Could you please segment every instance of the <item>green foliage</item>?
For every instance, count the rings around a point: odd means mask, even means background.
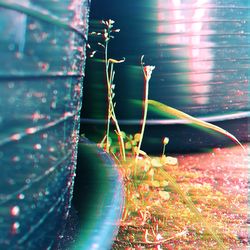
[[[107,125],[106,134],[100,144],[107,152],[110,152],[110,145],[111,147],[110,138],[110,123],[113,121],[115,125],[115,132],[119,140],[120,151],[123,161],[126,161],[126,158],[124,142],[124,135],[123,135],[116,117],[115,108],[116,103],[114,101],[115,93],[115,89],[114,76],[115,78],[114,64],[125,62],[125,58],[118,60],[108,57],[108,48],[110,40],[114,38],[113,33],[119,32],[121,30],[113,28],[114,21],[110,19],[107,21],[102,20],[101,23],[103,27],[100,32],[91,32],[90,35],[104,38],[104,41],[97,43],[104,51],[105,74],[106,80],[107,89],[108,105],[108,110]],[[90,57],[94,57],[97,51],[96,50],[91,53]]]
[[[182,120],[187,121],[186,125],[190,125],[196,127],[196,128],[204,130],[209,133],[214,132],[218,133],[225,136],[229,138],[237,144],[241,146],[241,148],[245,151],[244,147],[236,137],[227,131],[218,126],[194,117],[179,110],[154,100],[148,100],[147,103],[149,107],[152,111],[157,113],[165,117],[172,118],[177,118]],[[137,105],[141,105],[141,101],[137,100],[133,100],[133,103]]]
[[[173,116],[187,121],[191,124],[195,126],[200,129],[204,129],[214,131],[228,137],[239,145],[245,150],[245,149],[243,146],[236,137],[227,131],[218,126],[212,124],[201,120],[187,114],[179,110],[168,106],[164,104],[154,100],[148,100],[148,104],[152,106],[155,109],[159,110],[161,113]]]
[[[107,127],[105,136],[99,145],[114,157],[120,165],[123,173],[124,181],[129,182],[126,186],[126,206],[124,211],[123,220],[125,220],[130,216],[140,215],[143,225],[147,220],[147,216],[150,215],[139,201],[138,197],[143,196],[137,192],[138,187],[144,187],[144,191],[149,189],[150,184],[154,188],[158,188],[158,196],[165,202],[169,200],[172,196],[165,187],[171,186],[172,190],[179,194],[180,196],[199,221],[203,223],[209,233],[222,249],[227,249],[219,237],[195,206],[193,202],[181,189],[173,177],[163,169],[164,165],[175,166],[179,163],[176,158],[165,155],[166,146],[169,142],[168,137],[163,138],[163,149],[161,158],[151,158],[145,152],[141,150],[141,146],[144,134],[147,117],[148,107],[164,116],[173,117],[187,121],[191,125],[195,126],[200,129],[206,129],[206,131],[214,131],[228,137],[238,144],[244,149],[241,143],[231,134],[225,130],[219,127],[191,116],[181,111],[154,100],[148,100],[149,81],[155,66],[144,65],[143,55],[141,59],[141,66],[143,71],[145,84],[143,106],[143,119],[140,132],[133,135],[128,135],[120,129],[119,123],[116,117],[115,110],[115,87],[114,76],[115,78],[114,64],[123,63],[125,59],[118,60],[108,57],[108,48],[110,40],[115,37],[111,34],[120,30],[113,28],[114,22],[114,20],[100,21],[104,27],[97,32],[93,32],[90,34],[97,37],[101,37],[105,40],[97,43],[104,51],[104,59],[95,59],[105,63],[105,73],[107,89],[108,105]],[[112,121],[115,126],[114,131],[110,131],[110,124]],[[94,57],[97,51],[92,51],[90,57]],[[147,233],[145,234],[146,243],[155,243],[147,241]],[[141,101],[135,101],[136,105],[141,105]],[[156,174],[159,180],[155,179]]]

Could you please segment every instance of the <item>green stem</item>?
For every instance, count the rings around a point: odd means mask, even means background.
[[[136,154],[135,162],[137,163],[138,159],[141,146],[142,142],[145,129],[147,115],[148,107],[148,94],[149,84],[149,80],[146,76],[145,78],[145,90],[144,107],[144,111],[142,125],[141,129],[140,138],[138,145],[138,148]]]
[[[108,53],[108,41],[106,41],[105,44],[105,62],[106,80],[107,84],[108,98],[108,116],[107,120],[106,137],[106,151],[109,152],[109,140],[110,122],[111,114],[110,110],[111,102],[110,98],[111,98],[110,87],[109,70]]]
[[[118,120],[117,120],[114,108],[112,97],[112,93],[111,86],[112,82],[110,82],[109,86],[110,90],[109,88],[110,97],[109,95],[110,104],[109,109],[110,107],[110,114],[113,121],[114,121],[117,132],[118,138],[119,139],[120,151],[124,161],[126,161],[126,157],[125,150],[124,142],[121,131],[119,125]],[[113,79],[113,67],[111,67],[110,76],[111,79]],[[110,65],[113,66],[113,64]]]
[[[126,161],[126,156],[124,142],[121,131],[119,125],[118,121],[117,121],[113,107],[114,106],[110,107],[113,109],[112,116],[114,122],[116,127],[118,136],[119,138],[120,150],[124,161]]]
[[[163,147],[162,158],[164,156],[165,152],[166,143],[165,145],[164,143]]]
[[[105,44],[105,59],[106,73],[106,77],[108,96],[108,114],[107,129],[106,133],[107,137],[106,138],[106,151],[109,152],[109,143],[108,143],[110,127],[110,123],[111,117],[114,122],[116,127],[119,140],[120,147],[120,151],[122,155],[124,161],[126,161],[126,157],[125,150],[124,141],[122,137],[122,135],[118,122],[116,118],[113,102],[112,97],[112,91],[111,87],[113,79],[113,63],[110,64],[108,58],[108,41],[106,41]],[[111,64],[111,68],[109,71],[109,67]]]

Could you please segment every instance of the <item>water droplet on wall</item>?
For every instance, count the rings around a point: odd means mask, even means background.
[[[28,178],[24,181],[28,184],[31,182],[30,178]]]
[[[40,67],[42,71],[48,71],[49,67],[49,64],[44,62],[39,62],[38,65],[39,69]]]
[[[55,148],[53,147],[49,147],[48,151],[50,152],[54,152],[55,150]]]
[[[32,97],[32,93],[31,92],[27,92],[26,95],[27,98],[31,98]]]
[[[57,105],[56,101],[52,101],[50,107],[53,109],[57,108],[56,107],[56,103]]]
[[[20,157],[18,156],[14,156],[12,159],[13,162],[19,162],[20,161]]]
[[[28,128],[25,130],[26,134],[32,134],[36,132],[38,130],[36,128],[30,127],[32,128]]]
[[[19,193],[17,197],[19,200],[23,200],[25,197],[25,195],[21,193],[20,194]]]
[[[47,139],[48,138],[48,134],[47,133],[43,133],[41,137],[43,138],[41,139]]]
[[[20,213],[20,208],[18,206],[14,206],[12,207],[11,207],[10,211],[10,215],[14,217],[19,215]]]
[[[11,233],[14,234],[15,234],[19,233],[20,225],[20,223],[18,222],[14,222],[12,225],[11,229]]]
[[[35,144],[33,148],[36,150],[40,150],[42,148],[41,144]]]
[[[57,39],[53,39],[49,42],[53,45],[56,45],[57,43]]]
[[[45,116],[41,114],[38,112],[34,112],[31,116],[31,118],[33,122],[37,122],[39,120],[44,119]]]
[[[48,100],[44,97],[41,99],[42,103],[46,103],[47,101]]]
[[[21,134],[15,134],[13,135],[9,138],[13,141],[19,140],[21,138]]]

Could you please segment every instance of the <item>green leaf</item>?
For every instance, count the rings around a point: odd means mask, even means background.
[[[199,128],[205,128],[210,130],[215,131],[226,136],[236,143],[239,144],[245,151],[245,149],[243,146],[236,137],[227,131],[218,126],[212,124],[196,118],[183,112],[179,110],[166,105],[160,102],[153,100],[148,100],[148,104],[154,108],[155,108],[162,112],[175,117],[185,120],[189,121],[190,123],[195,125]]]
[[[246,150],[244,147],[235,136],[220,127],[205,121],[199,119],[187,114],[186,113],[179,110],[166,105],[160,102],[153,100],[148,100],[148,104],[150,109],[155,112],[159,113],[164,116],[166,116],[172,118],[176,118],[188,121],[187,125],[195,126],[196,127],[200,129],[206,129],[206,131],[211,132],[213,131],[223,135],[229,138],[237,144],[241,146],[244,151]],[[133,100],[133,102],[137,105],[141,105],[141,102],[137,100]]]

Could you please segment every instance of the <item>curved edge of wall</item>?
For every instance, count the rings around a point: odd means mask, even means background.
[[[95,249],[106,250],[111,249],[114,239],[118,232],[120,219],[121,219],[124,202],[124,192],[122,178],[119,173],[116,165],[112,158],[95,144],[84,138],[81,138],[78,149],[78,159],[73,198],[72,205],[66,227],[66,231],[59,241],[60,241],[59,246],[55,249],[60,250],[66,249],[75,250]]]

